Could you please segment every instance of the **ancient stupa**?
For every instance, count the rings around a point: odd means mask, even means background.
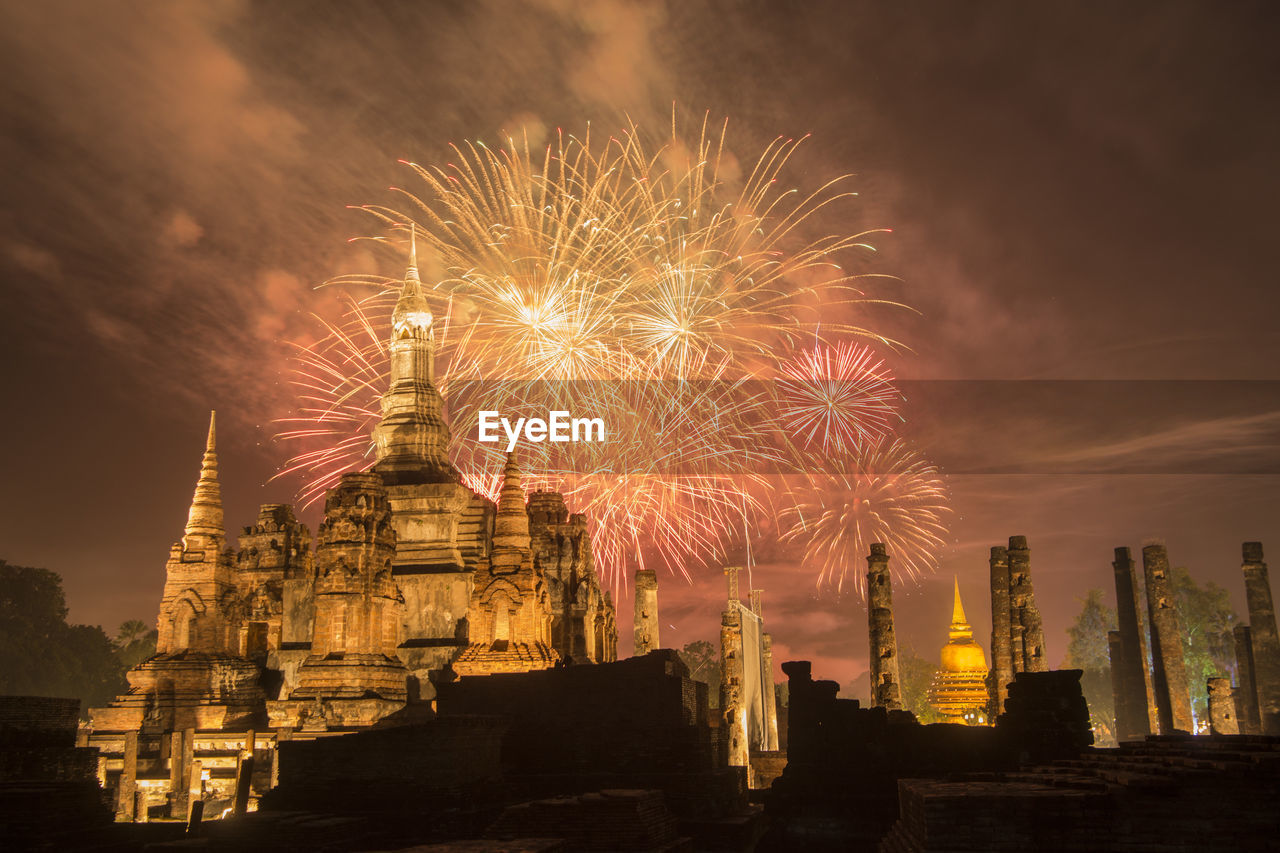
[[[972,725],[987,725],[985,706],[988,700],[986,681],[988,667],[984,650],[973,638],[972,628],[966,618],[960,596],[957,579],[955,583],[954,602],[948,642],[940,651],[941,666],[935,675],[928,694],[929,704],[944,717],[944,721]]]

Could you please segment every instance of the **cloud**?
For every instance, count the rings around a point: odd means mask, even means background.
[[[203,227],[185,210],[176,209],[161,232],[160,237],[161,245],[167,248],[185,249],[195,246],[200,240],[204,233]]]
[[[647,109],[654,98],[667,101],[673,88],[655,44],[658,33],[666,21],[664,4],[642,0],[603,0],[599,2],[581,3],[570,0],[542,0],[543,5],[566,21],[578,27],[585,35],[583,52],[572,59],[567,81],[570,89],[580,100],[609,105],[622,111]]]
[[[61,275],[61,265],[56,255],[52,252],[37,245],[16,241],[9,241],[5,246],[5,254],[13,264],[23,271],[50,281],[59,279]]]

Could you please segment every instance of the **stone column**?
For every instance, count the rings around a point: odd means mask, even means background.
[[[660,648],[657,591],[657,576],[655,571],[641,568],[635,575],[634,626],[634,656],[641,656]]]
[[[233,814],[238,815],[246,815],[252,784],[252,779],[255,761],[252,749],[246,749],[239,756],[237,765],[235,790],[233,804]]]
[[[136,809],[138,738],[138,731],[125,732],[122,772],[117,787],[116,821],[131,822],[135,819]]]
[[[1117,741],[1132,739],[1132,710],[1129,704],[1130,700],[1123,675],[1126,664],[1121,631],[1108,631],[1108,647],[1110,667],[1111,685],[1113,693],[1114,717],[1114,730]]]
[[[1009,541],[1008,552],[1010,579],[1010,596],[1011,618],[1014,628],[1013,636],[1015,671],[1043,672],[1048,670],[1042,620],[1035,603],[1033,587],[1030,574],[1030,553],[1026,536],[1012,536]]]
[[[1243,544],[1243,560],[1242,569],[1245,580],[1250,623],[1252,652],[1262,734],[1280,735],[1280,639],[1278,635],[1273,601],[1266,564],[1263,560],[1263,551],[1261,542],[1247,542]]]
[[[1220,677],[1209,678],[1207,683],[1210,729],[1213,734],[1239,734],[1238,723],[1235,711],[1235,700],[1229,679]]]
[[[1118,626],[1123,646],[1123,668],[1120,674],[1122,686],[1126,696],[1126,706],[1132,710],[1128,731],[1117,733],[1118,738],[1141,738],[1156,730],[1158,725],[1152,695],[1150,670],[1147,664],[1147,649],[1132,556],[1129,547],[1117,547],[1113,564],[1116,592]]]
[[[777,709],[777,698],[772,660],[772,639],[770,634],[764,633],[762,637],[762,667],[764,671],[765,679],[763,686],[764,693],[766,750],[779,750],[779,744]]]
[[[191,817],[193,804],[203,804],[203,762],[199,760],[193,760],[189,766],[189,779],[187,793],[187,820]]]
[[[187,773],[189,769],[189,762],[184,762],[184,731],[173,731],[168,738],[170,743],[169,754],[169,768],[170,772],[169,785],[169,815],[171,819],[186,820],[187,816],[186,809]]]
[[[888,566],[889,559],[884,543],[872,543],[868,557],[867,592],[870,649],[871,704],[893,710],[901,710],[900,679],[892,607],[892,586]]]
[[[1153,692],[1158,715],[1159,733],[1166,736],[1177,730],[1193,734],[1190,696],[1182,645],[1182,633],[1171,585],[1169,562],[1165,545],[1148,545],[1143,548],[1143,560],[1151,628],[1151,643],[1153,666]]]
[[[746,710],[743,704],[742,691],[744,677],[741,614],[736,597],[736,568],[731,576],[731,597],[727,608],[723,611],[721,631],[721,668],[720,707],[728,750],[728,764],[735,766],[749,767],[749,749],[746,724]]]
[[[1243,734],[1261,734],[1261,728],[1252,647],[1251,630],[1249,625],[1236,625],[1233,630],[1234,647],[1237,665],[1237,678],[1236,697],[1238,726]]]
[[[1009,570],[1007,549],[1002,546],[991,547],[990,558],[990,581],[992,622],[991,645],[992,664],[989,676],[990,707],[987,718],[993,720],[1004,711],[1004,702],[1007,697],[1008,685],[1014,678],[1011,643],[1011,629],[1009,595]]]

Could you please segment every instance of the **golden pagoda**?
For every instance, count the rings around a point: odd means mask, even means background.
[[[985,706],[988,700],[986,681],[988,669],[985,653],[981,646],[973,640],[973,633],[964,613],[959,591],[957,578],[955,584],[954,603],[948,643],[941,650],[941,668],[936,672],[928,693],[928,701],[944,718],[945,722],[978,725],[987,725]]]

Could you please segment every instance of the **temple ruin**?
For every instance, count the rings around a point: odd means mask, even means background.
[[[1233,629],[1233,647],[1236,660],[1237,682],[1235,695],[1236,699],[1238,724],[1243,734],[1261,734],[1260,713],[1254,668],[1251,630],[1248,625],[1236,625]]]
[[[896,636],[894,631],[891,577],[888,568],[889,558],[884,543],[872,543],[867,559],[868,565],[866,584],[869,637],[869,674],[871,685],[871,704],[891,710],[898,710],[902,707]]]
[[[1169,561],[1165,545],[1152,544],[1143,547],[1143,562],[1151,630],[1151,643],[1153,698],[1157,713],[1160,734],[1171,734],[1175,731],[1194,732],[1190,695],[1182,644],[1180,623],[1171,584]]]
[[[739,599],[738,580],[739,567],[729,567],[724,570],[728,581],[728,598],[721,622],[721,674],[720,697],[721,725],[726,732],[730,765],[750,768],[753,753],[778,751],[777,712],[769,635],[764,632],[759,590],[749,591],[750,606]]]
[[[438,687],[458,677],[614,661],[618,655],[613,599],[599,584],[584,516],[568,514],[562,495],[539,491],[526,498],[515,458],[508,458],[497,504],[466,487],[448,457],[449,429],[435,382],[433,321],[412,250],[388,341],[392,370],[372,437],[377,458],[370,471],[349,473],[328,494],[313,552],[311,533],[287,505],[264,504],[255,523],[243,529],[237,549],[227,543],[218,473],[215,419],[212,415],[197,483],[181,539],[170,550],[158,620],[158,653],[128,672],[129,691],[104,707],[90,709],[92,743],[101,753],[100,781],[118,794],[120,815],[142,821],[152,814],[185,819],[193,799],[227,806],[271,786],[281,743],[431,717]]]
[[[1147,664],[1147,645],[1138,591],[1139,587],[1134,570],[1135,565],[1129,547],[1116,547],[1113,564],[1115,581],[1119,646],[1118,659],[1112,658],[1113,669],[1118,669],[1116,676],[1119,689],[1116,694],[1117,722],[1117,738],[1122,740],[1140,738],[1156,730],[1158,723],[1153,702],[1150,670]]]
[[[1280,736],[1280,636],[1278,636],[1273,599],[1266,564],[1263,560],[1263,551],[1261,542],[1245,542],[1242,547],[1242,571],[1244,576],[1249,617],[1249,628],[1251,636],[1252,674],[1256,684],[1257,698],[1262,733]]]
[[[634,654],[638,656],[660,648],[659,631],[657,575],[652,569],[640,569],[635,572],[634,623]]]
[[[965,616],[957,577],[954,586],[954,602],[947,643],[940,651],[940,668],[934,675],[928,694],[929,704],[942,715],[945,721],[969,725],[982,725],[987,723],[987,684],[988,670],[986,656],[981,646],[973,640],[973,629]]]
[[[1009,685],[1019,672],[1040,672],[1048,670],[1042,620],[1035,601],[1030,569],[1030,551],[1026,536],[1011,536],[1007,547],[997,546],[992,548],[989,562],[992,606],[992,665],[988,682],[988,718],[993,719],[1003,712]]]

